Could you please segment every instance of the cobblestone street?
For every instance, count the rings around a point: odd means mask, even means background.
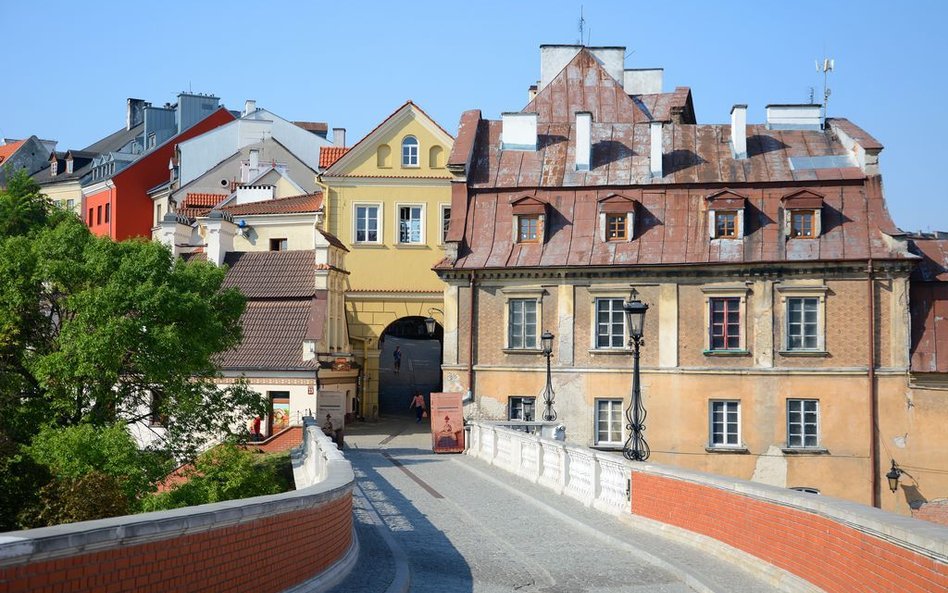
[[[376,424],[358,424],[348,428],[345,455],[351,460],[358,480],[355,508],[361,553],[358,565],[334,592],[412,591],[417,592],[470,592],[531,591],[552,593],[677,592],[697,591],[758,592],[773,591],[774,587],[725,562],[592,510],[463,455],[433,455],[427,424],[417,425],[411,420],[387,418]]]

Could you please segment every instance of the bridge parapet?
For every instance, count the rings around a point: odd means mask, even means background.
[[[839,499],[683,469],[647,463],[632,463],[616,453],[603,452],[512,430],[501,423],[473,421],[467,453],[597,509],[705,548],[711,547],[726,560],[743,565],[785,590],[838,592],[865,591],[948,591],[948,528]]]
[[[163,511],[0,534],[0,590],[33,592],[118,590],[143,592],[246,591],[276,593],[304,583],[313,586],[329,586],[347,574],[357,559],[357,544],[352,535],[352,493],[355,478],[350,464],[312,420],[305,423],[302,445],[291,453],[297,490],[285,493]]]

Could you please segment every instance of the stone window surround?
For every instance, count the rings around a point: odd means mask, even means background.
[[[701,289],[704,294],[704,356],[745,356],[750,354],[747,346],[748,320],[746,308],[750,287],[746,284],[731,284],[727,285],[718,285],[702,286]],[[724,349],[712,350],[711,345],[711,298],[739,298],[740,333],[738,349]]]
[[[627,324],[623,322],[623,347],[598,347],[597,332],[597,301],[601,299],[618,299],[627,300],[630,292],[630,287],[627,283],[623,285],[605,285],[591,286],[586,289],[590,297],[590,321],[589,325],[590,331],[589,354],[628,354],[632,352],[628,344],[628,331]]]
[[[748,450],[742,439],[742,430],[743,418],[741,399],[712,398],[708,400],[708,436],[706,450],[707,452],[722,453],[748,453]],[[714,428],[714,403],[731,403],[736,404],[737,416],[737,425],[736,430],[737,444],[733,445],[725,444],[713,444]]]
[[[540,337],[544,330],[543,323],[542,302],[547,289],[539,287],[518,287],[502,288],[500,291],[504,298],[503,333],[504,346],[502,352],[517,354],[525,353],[530,354],[536,354],[541,353]],[[537,325],[534,348],[512,348],[509,344],[509,334],[510,300],[536,300]]]
[[[604,449],[616,449],[621,448],[624,444],[623,438],[625,434],[624,429],[625,420],[623,412],[625,405],[624,399],[617,397],[596,397],[594,401],[593,411],[594,417],[593,437],[594,447]],[[599,441],[600,424],[599,420],[600,404],[610,404],[610,407],[614,406],[618,406],[619,410],[619,441]]]
[[[826,321],[825,309],[826,305],[826,295],[829,289],[826,285],[790,285],[776,284],[774,289],[779,293],[781,317],[780,323],[781,331],[781,339],[779,355],[784,356],[827,356],[825,344],[826,329],[825,325]],[[818,345],[816,349],[789,349],[789,323],[788,298],[818,298],[817,315],[817,339]]]

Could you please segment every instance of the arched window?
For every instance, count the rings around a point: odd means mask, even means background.
[[[419,166],[418,151],[418,142],[416,138],[412,136],[406,136],[402,143],[402,167],[415,167]]]

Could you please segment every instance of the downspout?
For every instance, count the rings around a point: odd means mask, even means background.
[[[329,228],[328,224],[329,208],[329,186],[322,182],[322,172],[315,174],[315,183],[321,188],[323,195],[322,205],[323,213],[323,229],[327,232],[332,232]]]
[[[875,342],[875,331],[876,327],[875,314],[874,283],[874,270],[871,256],[868,260],[867,275],[867,295],[869,303],[869,344],[868,367],[870,422],[870,439],[869,448],[871,495],[872,507],[881,508],[879,488],[878,429],[878,407],[875,371],[875,359],[876,355]]]
[[[474,324],[475,314],[474,316],[475,302],[475,276],[476,272],[472,269],[469,283],[470,291],[469,324],[468,347],[468,400],[473,401],[474,394],[473,373],[474,337],[474,332],[475,328]]]

